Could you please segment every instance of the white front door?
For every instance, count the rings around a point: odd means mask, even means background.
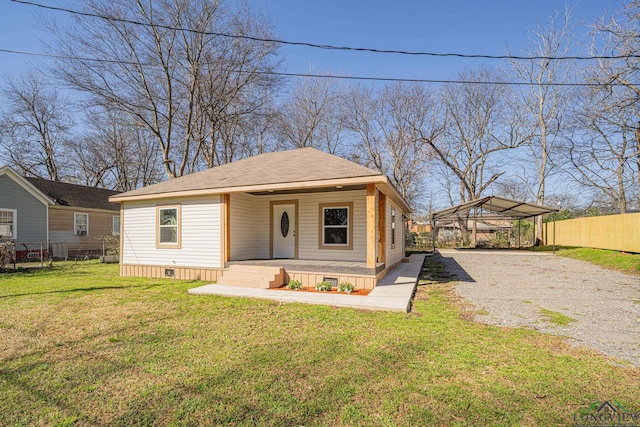
[[[295,258],[296,229],[295,204],[273,204],[273,217],[272,231],[273,245],[273,258]]]

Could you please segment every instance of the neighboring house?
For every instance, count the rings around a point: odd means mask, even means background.
[[[489,245],[497,239],[497,242],[507,245],[511,238],[511,233],[513,226],[511,219],[489,219],[477,218],[476,227],[476,243],[480,246],[484,246]],[[458,239],[462,240],[462,234],[459,221],[451,221],[437,225],[439,241],[444,244],[449,243]],[[471,233],[473,226],[473,219],[469,219],[467,223],[467,232]]]
[[[409,232],[412,233],[430,233],[431,231],[431,224],[423,222],[414,221],[410,221],[409,226]]]
[[[215,280],[224,284],[270,287],[278,286],[292,278],[302,281],[304,286],[313,286],[320,280],[348,281],[360,288],[373,288],[379,279],[404,258],[404,219],[411,209],[385,175],[349,161],[311,148],[301,149],[263,154],[114,196],[109,199],[122,204],[121,275],[128,276],[171,277],[192,279]],[[276,268],[282,275],[260,284],[257,266]],[[236,274],[234,280],[231,271],[244,269],[246,280]]]
[[[106,236],[118,236],[120,228],[119,204],[109,203],[108,198],[119,192],[36,178],[22,177],[9,167],[0,167],[0,240],[15,242],[18,255],[25,252],[39,251],[42,244],[44,251],[48,251],[57,257],[97,254],[102,252],[102,239]]]

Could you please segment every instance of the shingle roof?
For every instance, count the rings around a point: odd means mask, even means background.
[[[292,150],[267,153],[244,159],[199,172],[120,194],[119,197],[128,197],[198,190],[212,190],[226,188],[302,182],[363,177],[379,177],[384,175],[379,172],[339,157],[311,148],[307,147]]]
[[[25,178],[40,191],[55,201],[56,205],[84,208],[102,209],[109,210],[119,210],[121,206],[117,203],[112,203],[108,201],[109,197],[119,193],[118,191],[109,190],[79,185],[56,181],[51,181],[43,179],[30,177]]]

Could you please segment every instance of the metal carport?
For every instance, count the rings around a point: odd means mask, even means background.
[[[432,235],[433,245],[434,249],[436,245],[437,225],[437,221],[442,220],[456,221],[467,215],[472,210],[474,210],[474,221],[476,221],[478,216],[484,219],[494,218],[501,218],[522,219],[533,218],[558,211],[558,209],[522,201],[518,201],[498,196],[489,196],[464,203],[456,206],[432,213],[430,217],[432,228]],[[555,234],[554,232],[553,250],[555,251]],[[534,222],[534,236],[535,234],[535,220]],[[554,219],[554,230],[555,232],[555,217]]]

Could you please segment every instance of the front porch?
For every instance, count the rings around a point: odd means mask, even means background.
[[[373,290],[366,296],[358,296],[342,294],[313,293],[267,289],[263,289],[215,284],[206,285],[188,290],[190,294],[203,295],[220,295],[234,297],[246,297],[266,299],[289,303],[294,302],[312,304],[328,305],[338,307],[349,307],[358,309],[409,312],[411,308],[413,294],[417,283],[417,279],[424,260],[424,256],[412,255],[407,262],[402,264],[379,281]],[[262,260],[266,261],[279,261],[277,260]]]
[[[228,261],[225,266],[238,265],[276,267],[284,268],[288,272],[304,272],[329,274],[358,275],[375,276],[385,270],[385,264],[379,262],[375,264],[375,268],[371,268],[367,267],[367,262],[341,261],[312,260],[300,259],[256,259],[254,260]]]

